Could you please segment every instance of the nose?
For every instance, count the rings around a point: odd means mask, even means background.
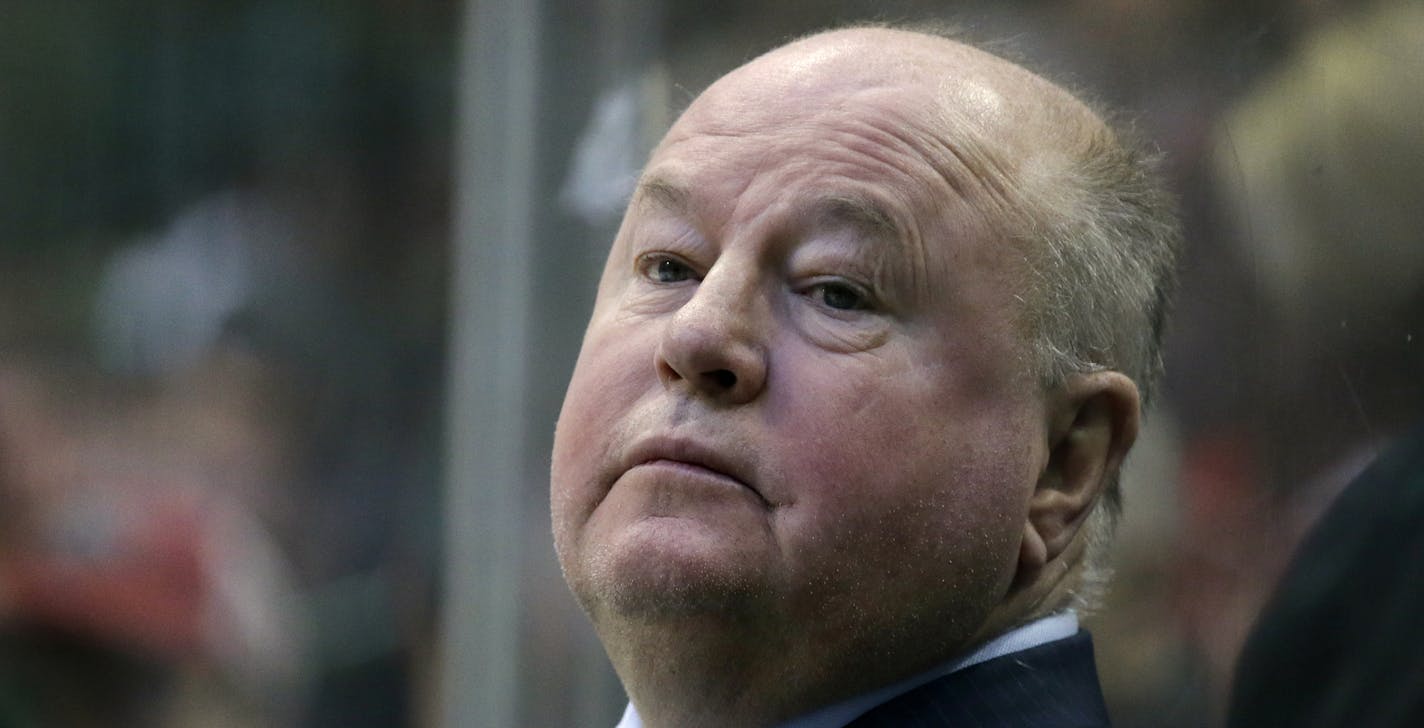
[[[741,284],[733,280],[729,269],[713,269],[698,286],[697,292],[667,321],[656,352],[655,367],[664,386],[684,389],[690,394],[723,405],[744,404],[757,398],[765,387],[768,367],[766,345],[768,335],[764,302],[754,289],[754,284]]]

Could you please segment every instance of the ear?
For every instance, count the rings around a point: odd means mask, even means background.
[[[1074,375],[1049,398],[1049,458],[1031,497],[1020,557],[1020,567],[1032,572],[1064,554],[1074,542],[1084,522],[1115,477],[1128,451],[1136,439],[1140,420],[1140,397],[1135,383],[1123,374],[1111,370]]]

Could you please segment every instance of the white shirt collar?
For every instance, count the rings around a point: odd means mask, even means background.
[[[1074,635],[1079,629],[1078,618],[1074,612],[1066,611],[1033,621],[988,641],[969,654],[902,681],[818,710],[784,724],[779,728],[841,728],[870,709],[921,685],[967,667]],[[616,728],[644,728],[641,719],[630,701]]]

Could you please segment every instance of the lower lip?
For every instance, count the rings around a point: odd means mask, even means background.
[[[642,463],[629,469],[619,481],[626,479],[628,484],[639,490],[647,489],[679,502],[688,497],[699,503],[705,498],[712,498],[719,502],[730,496],[764,508],[771,508],[768,503],[755,488],[725,473],[698,464],[668,459],[657,459]]]
[[[744,483],[722,472],[697,464],[667,459],[656,459],[639,464],[636,468],[652,468],[670,470],[678,474],[689,476],[699,479],[708,479],[718,481],[741,488],[748,488]]]

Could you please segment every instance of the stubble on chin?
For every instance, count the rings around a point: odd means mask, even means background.
[[[581,553],[568,555],[574,562],[566,561],[561,554],[565,577],[584,610],[594,619],[609,618],[644,623],[681,620],[709,616],[727,620],[741,620],[764,616],[772,597],[766,579],[747,563],[706,558],[699,554],[680,553],[674,549],[647,543],[616,542],[585,545]]]

